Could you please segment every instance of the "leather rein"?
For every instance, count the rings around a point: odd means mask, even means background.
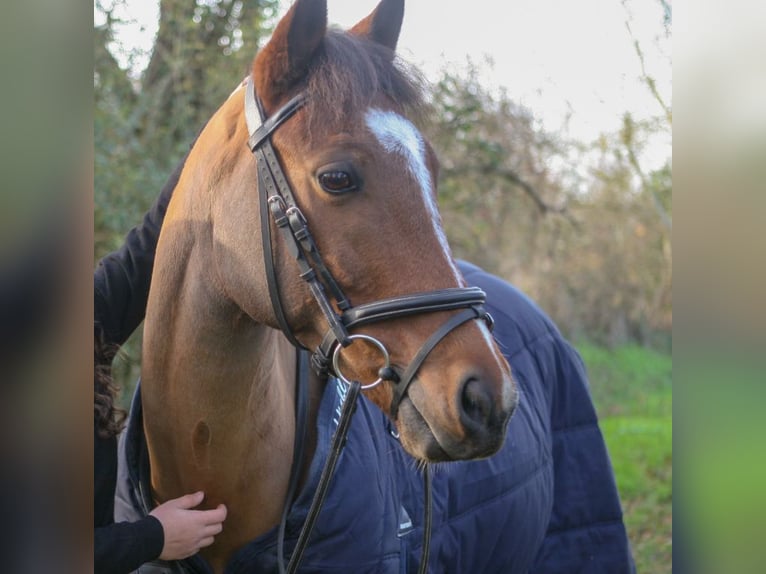
[[[248,145],[257,162],[261,233],[270,300],[281,331],[298,350],[296,388],[296,430],[292,466],[287,496],[278,535],[278,562],[280,574],[296,572],[324,499],[338,458],[342,449],[360,391],[388,381],[392,386],[394,394],[390,409],[392,418],[396,417],[400,403],[422,364],[435,346],[455,328],[473,319],[483,319],[492,327],[492,318],[484,309],[485,293],[477,287],[458,287],[389,298],[366,304],[353,306],[323,261],[308,227],[307,219],[299,208],[272,144],[271,136],[277,128],[306,104],[305,94],[297,94],[267,119],[261,100],[256,93],[252,76],[248,76],[245,86],[245,114],[249,135]],[[290,328],[279,293],[272,241],[272,223],[277,234],[281,236],[328,324],[327,333],[311,357],[310,365],[323,381],[331,374],[349,385],[339,424],[308,515],[286,570],[284,564],[284,542],[288,509],[296,494],[304,448],[308,408],[308,355]],[[372,323],[431,312],[458,310],[428,338],[401,375],[392,368],[388,351],[383,343],[369,335],[348,333],[351,329]],[[376,380],[364,385],[343,375],[339,360],[342,350],[357,340],[364,340],[378,349],[384,361]],[[423,552],[419,572],[427,572],[431,524],[431,489],[429,469],[424,465],[424,483],[426,495]]]

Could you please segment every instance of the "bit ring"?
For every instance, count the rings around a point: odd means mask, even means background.
[[[369,342],[379,350],[383,357],[385,363],[378,372],[386,368],[390,368],[390,356],[383,343],[371,336],[362,334],[353,334],[348,337],[351,342],[355,340],[363,340]],[[332,364],[335,375],[342,381],[348,385],[352,383],[342,372],[339,366],[339,361],[340,353],[345,348],[338,344],[333,353]],[[362,390],[370,389],[382,383],[384,379],[379,377],[373,382],[365,385],[361,385]]]

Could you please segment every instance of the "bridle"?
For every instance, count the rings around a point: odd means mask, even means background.
[[[298,265],[300,276],[307,284],[328,324],[328,330],[311,357],[311,366],[322,380],[331,374],[350,386],[344,407],[348,412],[348,420],[341,420],[307,520],[300,535],[287,571],[293,572],[297,567],[324,497],[323,477],[328,483],[345,437],[339,435],[347,430],[353,410],[353,403],[360,390],[368,389],[385,382],[392,384],[394,394],[390,409],[392,418],[396,417],[400,404],[423,362],[440,341],[459,326],[473,319],[484,319],[491,328],[493,320],[484,308],[486,294],[477,287],[450,288],[389,298],[361,305],[353,306],[323,261],[308,227],[308,222],[298,205],[271,142],[271,136],[277,128],[305,105],[306,95],[299,93],[267,119],[262,103],[256,93],[253,78],[248,76],[245,86],[245,113],[249,136],[248,144],[256,159],[257,165],[261,234],[270,300],[281,331],[297,349],[306,349],[296,338],[287,321],[279,293],[272,242],[272,223]],[[401,375],[391,368],[389,352],[381,341],[366,334],[349,334],[350,330],[372,323],[438,311],[459,311],[442,324],[425,342]],[[376,380],[364,385],[345,376],[340,367],[341,351],[358,340],[363,340],[377,348],[383,358],[383,365],[378,371]],[[282,557],[287,510],[295,494],[303,448],[307,407],[306,376],[299,376],[296,398],[296,436],[291,477],[278,540],[280,572],[285,572]],[[426,505],[423,553],[420,570],[426,572],[430,536],[430,501]],[[299,372],[306,371],[306,353],[300,353]],[[426,494],[430,500],[430,478],[425,466]]]
[[[281,330],[296,348],[306,349],[294,335],[289,325],[281,302],[275,269],[269,215],[299,268],[301,278],[307,283],[328,324],[328,331],[312,356],[312,366],[321,378],[333,374],[345,382],[349,381],[337,366],[341,350],[361,338],[377,346],[384,358],[384,365],[378,372],[378,379],[362,386],[363,391],[386,381],[392,382],[394,389],[394,398],[391,405],[391,414],[395,417],[400,402],[426,356],[445,336],[460,325],[472,319],[483,318],[491,327],[492,319],[484,309],[485,293],[478,287],[450,288],[389,298],[357,306],[352,305],[323,261],[308,227],[307,219],[299,208],[271,143],[271,136],[276,129],[300,109],[307,102],[303,93],[295,96],[266,120],[262,104],[256,94],[252,78],[248,76],[245,97],[245,113],[250,135],[248,143],[257,160],[262,239],[267,279],[271,303]],[[428,339],[401,376],[391,368],[388,353],[383,343],[369,336],[348,334],[350,329],[368,324],[424,313],[459,309],[463,310],[448,320]]]
[[[401,401],[423,362],[440,341],[459,326],[473,319],[484,319],[491,329],[492,319],[483,306],[487,295],[478,287],[458,287],[389,298],[353,307],[323,261],[308,227],[307,219],[299,208],[271,142],[271,136],[278,127],[305,105],[306,97],[300,92],[267,119],[262,104],[256,93],[253,78],[248,76],[245,86],[245,114],[249,135],[248,144],[256,159],[257,165],[262,242],[270,300],[281,331],[296,348],[306,350],[290,329],[280,298],[273,252],[271,222],[282,237],[328,324],[328,331],[311,357],[311,365],[320,378],[325,379],[332,374],[350,386],[337,431],[306,521],[286,570],[283,561],[283,547],[288,508],[296,492],[305,433],[307,404],[306,376],[299,376],[296,397],[296,438],[290,482],[278,538],[278,560],[280,572],[294,572],[298,566],[323,500],[336,462],[342,448],[359,391],[371,388],[385,381],[392,383],[394,394],[391,405],[391,416],[395,418]],[[348,333],[351,329],[372,323],[425,313],[458,310],[427,339],[403,373],[399,375],[390,365],[390,355],[382,342],[368,335]],[[375,381],[364,385],[345,376],[340,368],[339,357],[343,350],[356,340],[364,340],[373,345],[381,352],[384,362]],[[427,570],[431,518],[430,475],[426,465],[424,475],[426,495],[423,554],[420,566],[421,573]],[[299,359],[298,371],[305,373],[305,359]]]

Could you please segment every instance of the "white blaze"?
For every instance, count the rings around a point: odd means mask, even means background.
[[[397,153],[404,157],[407,163],[408,169],[419,185],[432,220],[435,232],[456,278],[461,277],[453,263],[447,239],[441,225],[441,221],[433,192],[431,174],[427,168],[425,142],[416,127],[407,119],[392,111],[385,111],[373,108],[367,111],[365,119],[368,127],[385,150],[390,153]]]

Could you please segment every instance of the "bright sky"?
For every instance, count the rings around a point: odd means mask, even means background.
[[[626,0],[627,8],[618,0],[441,0],[407,0],[404,22],[399,42],[399,52],[407,60],[419,66],[430,80],[437,79],[442,68],[461,69],[469,58],[484,68],[482,79],[487,87],[504,87],[513,100],[528,107],[548,130],[560,130],[569,113],[569,135],[584,141],[594,140],[601,133],[619,130],[621,115],[629,110],[637,120],[659,114],[661,110],[639,78],[642,69],[624,22],[630,17],[633,32],[644,52],[647,72],[654,77],[666,102],[671,103],[672,75],[670,38],[665,37],[662,6],[659,0]],[[150,49],[157,26],[159,0],[125,0],[127,14],[137,22],[121,29],[118,38],[126,47],[138,46],[146,50]],[[347,28],[366,15],[377,5],[377,0],[328,0],[329,21]],[[669,138],[655,152],[664,158],[670,155]],[[139,58],[133,66],[139,68],[147,62]],[[282,0],[284,9],[291,4],[290,0]],[[488,57],[493,63],[492,67],[484,65]]]

